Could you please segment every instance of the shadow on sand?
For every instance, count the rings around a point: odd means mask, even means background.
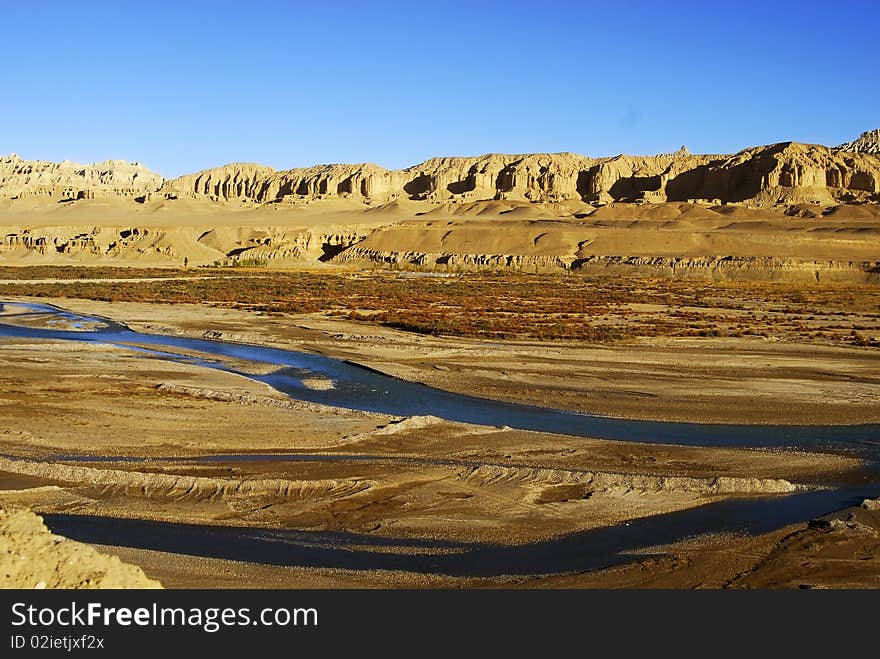
[[[506,575],[542,575],[588,571],[638,559],[635,553],[700,534],[724,532],[760,534],[861,503],[863,499],[880,495],[880,486],[808,492],[782,496],[731,499],[682,511],[648,517],[620,525],[584,531],[544,541],[513,546],[474,542],[385,537],[347,532],[278,530],[183,524],[67,514],[44,514],[45,523],[53,532],[87,543],[121,546],[279,566],[400,571],[455,577],[490,577]]]

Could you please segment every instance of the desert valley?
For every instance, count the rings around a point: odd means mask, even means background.
[[[570,153],[434,158],[406,169],[388,170],[373,164],[327,165],[281,171],[255,164],[230,164],[168,180],[137,163],[113,161],[85,165],[0,158],[0,578],[11,587],[474,587],[801,588],[880,587],[880,129],[835,147],[790,142],[747,148],[734,154],[588,157]]]

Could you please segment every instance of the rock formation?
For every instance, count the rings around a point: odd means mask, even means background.
[[[632,276],[734,280],[818,282],[880,282],[879,246],[880,242],[880,210],[873,204],[863,205],[870,214],[860,218],[841,211],[851,207],[839,206],[821,216],[802,219],[767,210],[753,210],[729,206],[707,207],[684,203],[647,205],[614,204],[580,216],[547,220],[507,220],[508,212],[496,218],[452,218],[441,221],[406,221],[373,230],[366,238],[337,255],[332,261],[364,267],[375,265],[400,269],[412,268],[450,272],[486,270],[510,270],[533,273],[573,271],[596,276]]]
[[[271,177],[275,170],[270,167],[248,163],[235,163],[178,177],[161,189],[167,196],[172,197],[178,194],[189,196],[204,196],[214,200],[237,198],[258,199],[261,194],[261,188],[267,178]]]
[[[8,263],[114,263],[122,265],[238,265],[291,268],[304,263],[327,262],[455,270],[495,268],[535,271],[576,270],[710,276],[876,280],[880,208],[879,130],[836,148],[790,142],[747,148],[733,155],[694,155],[684,147],[670,154],[594,158],[568,153],[433,158],[406,169],[388,170],[372,163],[325,165],[281,171],[255,164],[231,164],[167,180],[138,165],[115,161],[82,166],[71,163],[26,162],[15,155],[0,159],[0,261]]]
[[[388,170],[370,163],[325,165],[281,171],[255,164],[230,164],[166,181],[139,165],[115,161],[82,166],[71,163],[29,162],[12,155],[0,160],[0,198],[15,199],[41,194],[55,200],[113,196],[156,199],[203,199],[215,202],[237,200],[261,204],[298,204],[331,199],[355,202],[353,207],[376,206],[399,200],[418,202],[425,207],[476,201],[564,202],[570,199],[595,204],[618,202],[658,203],[694,200],[711,203],[745,203],[758,207],[810,202],[831,205],[837,202],[879,200],[880,189],[880,130],[865,132],[858,140],[835,148],[789,142],[746,149],[734,155],[693,155],[684,147],[673,153],[650,156],[621,155],[609,158],[592,158],[570,153],[433,158],[403,170]]]
[[[137,163],[128,163],[119,159],[86,165],[65,161],[59,163],[24,160],[13,154],[0,159],[0,198],[13,199],[24,199],[30,197],[43,197],[53,201],[61,201],[112,197],[135,198],[157,189],[164,182],[162,177]]]
[[[370,230],[358,227],[329,227],[322,230],[275,227],[140,227],[128,225],[119,227],[83,226],[45,226],[33,227],[14,225],[5,227],[0,238],[0,260],[9,262],[98,264],[109,261],[125,265],[141,265],[180,266],[185,262],[190,265],[230,265],[243,264],[280,267],[308,262],[328,261],[339,252],[365,238]]]
[[[159,193],[174,196],[204,196],[214,200],[245,199],[258,203],[299,203],[338,197],[375,205],[403,199],[422,203],[426,206],[486,200],[504,200],[534,202],[558,202],[573,199],[590,203],[635,202],[659,203],[668,201],[745,202],[760,207],[812,201],[829,205],[839,201],[876,199],[880,189],[880,159],[872,155],[871,146],[866,142],[850,150],[832,149],[824,146],[787,143],[751,148],[730,156],[691,155],[685,147],[674,153],[654,156],[620,156],[596,159],[569,153],[517,155],[490,154],[471,158],[434,158],[404,170],[387,170],[376,165],[329,165],[278,172],[252,166],[227,166],[166,182]]]
[[[875,129],[862,133],[859,139],[839,145],[835,150],[873,154],[880,154],[880,129]]]

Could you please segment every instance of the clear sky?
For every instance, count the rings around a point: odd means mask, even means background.
[[[547,0],[385,1],[253,1],[0,1],[0,154],[14,152],[28,159],[91,161],[113,158],[136,160],[168,177],[234,161],[260,162],[280,169],[322,163],[370,161],[391,168],[407,166],[436,155],[573,151],[591,156],[672,151],[685,144],[696,153],[729,153],[751,145],[790,140],[836,145],[880,124],[880,4],[877,0],[583,1]]]

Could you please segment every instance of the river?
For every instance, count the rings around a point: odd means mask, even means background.
[[[356,364],[305,352],[223,341],[137,332],[120,323],[103,318],[72,313],[52,305],[10,302],[0,303],[0,337],[90,342],[149,352],[153,357],[236,373],[267,384],[293,399],[397,416],[430,415],[453,421],[621,441],[699,446],[764,448],[839,452],[862,457],[869,464],[855,483],[781,496],[735,498],[522,546],[386,538],[350,533],[220,527],[59,514],[45,515],[46,523],[54,531],[78,540],[269,564],[416,571],[458,576],[533,575],[589,570],[632,559],[631,552],[697,535],[715,532],[762,533],[860,503],[865,498],[880,496],[880,425],[764,425],[706,424],[622,419],[491,400],[462,395],[395,378]],[[342,456],[273,456],[205,456],[204,460],[271,460],[338,459]],[[236,369],[222,357],[273,366],[269,373],[257,375]],[[332,380],[333,389],[316,390],[303,382],[316,377]],[[61,456],[58,460],[102,459],[98,456]],[[387,551],[388,547],[403,547],[405,551]],[[367,456],[351,456],[352,460],[371,459]]]

